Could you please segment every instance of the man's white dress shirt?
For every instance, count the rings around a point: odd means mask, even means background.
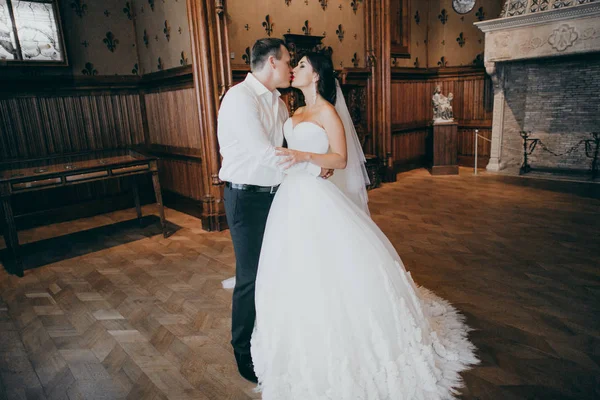
[[[309,173],[315,176],[319,176],[322,168],[310,163],[298,163],[287,171],[277,164],[283,159],[275,155],[275,147],[280,147],[283,143],[283,126],[289,115],[286,105],[280,98],[281,93],[275,89],[272,93],[255,77],[250,72],[243,82],[231,88],[225,96],[219,110],[217,131],[221,154],[223,158],[219,176],[222,181],[240,184],[248,184],[262,186],[275,186],[282,182],[284,173],[304,169]]]

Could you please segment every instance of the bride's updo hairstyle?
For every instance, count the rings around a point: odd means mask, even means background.
[[[336,98],[336,93],[335,74],[331,57],[328,55],[321,52],[310,52],[305,54],[306,58],[319,77],[317,84],[318,93],[326,100],[330,103],[335,106]]]

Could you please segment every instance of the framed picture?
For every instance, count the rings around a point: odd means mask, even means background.
[[[452,2],[452,6],[455,12],[459,14],[465,14],[469,12],[474,8],[476,0],[453,0]]]
[[[26,65],[61,66],[68,65],[57,0],[0,0],[0,66],[22,66]]]

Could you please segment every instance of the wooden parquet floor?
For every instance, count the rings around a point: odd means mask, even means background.
[[[206,233],[197,219],[168,209],[166,217],[180,228],[166,240],[147,227],[118,229],[103,233],[101,245],[85,240],[86,231],[136,218],[134,209],[19,232],[22,243],[44,240],[47,249],[66,246],[56,236],[69,234],[69,240],[77,244],[47,265],[31,268],[21,280],[0,270],[0,399],[232,399],[259,399],[252,386],[238,375],[229,342],[231,292],[220,288],[220,281],[234,273],[234,258],[229,232]],[[432,177],[425,169],[400,174],[397,181],[370,192],[373,218],[390,238],[416,281],[452,302],[466,317],[482,364],[463,374],[466,385],[461,394],[462,399],[599,399],[600,391],[600,199],[538,187],[529,182],[485,176],[474,177],[465,169],[460,176]],[[144,214],[156,211],[150,205]]]

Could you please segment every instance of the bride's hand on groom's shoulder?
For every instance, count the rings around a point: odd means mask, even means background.
[[[310,153],[294,150],[280,147],[276,147],[276,155],[282,159],[279,163],[284,169],[287,169],[298,163],[307,162],[311,161]]]

